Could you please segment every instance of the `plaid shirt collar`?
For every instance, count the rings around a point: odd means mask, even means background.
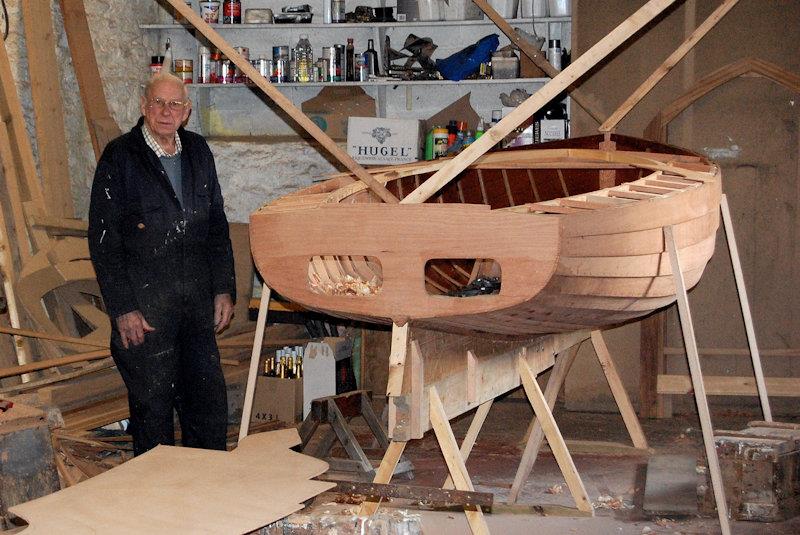
[[[155,153],[159,158],[164,157],[173,157],[179,155],[182,150],[182,146],[180,138],[176,131],[175,138],[176,150],[174,154],[170,154],[161,147],[155,139],[151,132],[149,130],[146,123],[142,123],[142,133],[147,144]]]

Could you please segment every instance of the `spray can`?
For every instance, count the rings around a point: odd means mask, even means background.
[[[432,130],[433,148],[433,157],[436,158],[444,156],[448,147],[448,129],[445,127],[437,126]]]

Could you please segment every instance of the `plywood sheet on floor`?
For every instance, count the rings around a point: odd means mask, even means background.
[[[291,451],[291,447],[301,443],[296,430],[290,429],[247,436],[233,452],[162,446],[82,483],[42,498],[12,508],[11,512],[31,523],[25,534],[70,535],[98,533],[167,535],[176,533],[219,534],[247,533],[301,509],[301,503],[336,485],[309,479],[327,471],[328,463]]]

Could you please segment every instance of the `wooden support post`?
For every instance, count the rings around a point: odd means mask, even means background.
[[[430,418],[435,434],[456,489],[474,491],[473,485],[471,481],[451,428],[441,400],[435,387],[431,387],[429,391],[430,407]],[[474,535],[488,535],[489,531],[480,506],[474,506],[474,508],[465,508],[467,520]]]
[[[529,477],[538,456],[544,437],[540,420],[535,416],[527,429],[525,439],[526,445],[509,494],[508,503],[515,504],[525,483]],[[556,360],[549,377],[544,396],[549,410],[553,408],[559,392],[571,367],[575,360],[581,344],[578,343],[561,354]]]
[[[460,454],[466,463],[480,431],[485,421],[494,400],[490,400],[483,403],[478,407],[460,448]],[[448,475],[442,487],[444,489],[450,489],[454,488],[452,476]]]
[[[599,361],[630,436],[635,447],[641,449],[646,449],[648,445],[635,411],[624,387],[601,332],[597,330],[592,332],[591,339]]]
[[[676,0],[651,0],[629,17],[602,39],[568,66],[542,88],[527,99],[460,154],[447,162],[433,175],[403,199],[402,204],[423,203],[437,192],[525,120],[574,83],[640,29]],[[176,4],[176,0],[168,0]]]
[[[522,356],[518,359],[518,369],[524,389],[529,400],[540,423],[551,450],[556,460],[576,503],[577,508],[582,511],[594,514],[593,507],[562,436],[546,400],[536,380],[536,376]]]
[[[657,377],[665,371],[664,333],[665,329],[665,311],[658,311],[643,319],[640,323],[640,351],[641,355],[640,382],[639,388],[640,392],[640,416],[644,418],[666,418],[671,416],[672,412],[671,397],[657,394]]]
[[[386,451],[373,480],[374,483],[389,483],[399,460],[405,448],[407,442],[403,441],[392,441]],[[378,508],[380,502],[368,501],[362,503],[358,514],[361,516],[371,516]]]
[[[687,357],[701,425],[705,449],[720,523],[723,535],[731,535],[724,489],[722,485],[722,476],[716,451],[712,425],[703,378],[687,293],[673,232],[672,226],[666,226],[664,230],[665,244],[669,254],[672,272],[675,281],[678,307],[682,332],[687,353]]]
[[[401,327],[394,323],[392,329],[391,347],[389,359],[389,372],[386,395],[391,397],[401,395],[406,355],[408,346],[409,324],[407,323]]]
[[[268,313],[271,290],[265,283],[262,287],[262,291],[258,314],[249,370],[243,406],[242,419],[240,423],[239,440],[241,440],[248,435],[257,378],[259,369],[261,353]]]
[[[721,208],[723,224],[726,235],[738,294],[746,332],[760,402],[765,422],[773,420],[757,342],[745,283],[731,216],[727,197],[724,193],[721,198]]]

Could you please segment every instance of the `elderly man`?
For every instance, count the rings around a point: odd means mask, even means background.
[[[232,315],[235,292],[232,248],[213,156],[204,138],[181,127],[190,114],[191,104],[184,84],[177,77],[165,73],[152,77],[141,100],[142,117],[132,130],[109,143],[99,160],[93,183],[89,217],[89,249],[105,304],[112,323],[111,353],[129,391],[130,427],[136,456],[160,444],[174,444],[174,409],[179,417],[183,445],[212,449],[226,448],[227,415],[226,390],[214,334],[227,327]]]

